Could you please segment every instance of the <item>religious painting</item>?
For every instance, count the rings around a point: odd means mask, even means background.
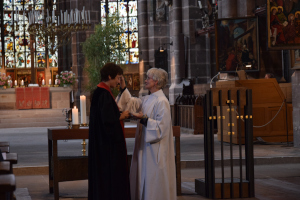
[[[8,70],[6,70],[6,75],[11,77],[10,81],[11,79],[14,84],[15,76],[15,71],[12,69]]]
[[[300,1],[296,0],[267,0],[267,16],[268,44],[268,48],[271,50],[296,49],[299,49],[300,45]]]
[[[37,70],[36,77],[37,82],[39,85],[40,87],[42,84],[42,80],[46,79],[45,78],[45,71],[43,70]]]
[[[124,74],[124,77],[126,81],[127,87],[130,91],[131,90],[133,89],[133,81],[132,74]]]
[[[140,78],[138,73],[134,74],[133,75],[133,90],[140,90]]]
[[[216,36],[216,62],[218,71],[226,73],[235,72],[239,70],[244,70],[248,72],[255,71],[259,71],[259,47],[257,17],[247,17],[245,18],[228,18],[220,19],[216,20],[216,30],[215,28]]]
[[[298,50],[290,50],[291,64],[291,68],[294,69],[300,69],[300,49],[296,49]]]

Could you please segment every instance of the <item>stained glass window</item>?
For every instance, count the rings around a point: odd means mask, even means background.
[[[4,64],[1,63],[0,67],[4,66],[7,68],[31,68],[31,54],[34,53],[34,59],[35,67],[39,67],[43,68],[46,67],[46,59],[49,59],[49,67],[57,67],[57,50],[53,55],[49,52],[47,55],[45,46],[41,43],[40,38],[36,37],[34,42],[33,49],[30,49],[30,35],[28,31],[29,22],[28,21],[28,13],[33,10],[44,10],[44,0],[3,0],[3,22],[4,30],[2,33],[0,29],[1,36],[0,47],[0,56],[5,56],[4,60]],[[53,9],[56,10],[56,4],[57,0],[52,0],[53,4],[54,4]],[[2,53],[2,42],[4,43],[4,50]],[[3,37],[4,41],[2,41]]]
[[[106,5],[106,0],[101,0],[101,24],[106,24],[106,16],[113,16],[118,14],[121,19],[120,23],[122,27],[123,32],[120,36],[120,41],[125,42],[126,49],[122,54],[125,61],[121,64],[135,64],[139,63],[138,39],[138,29],[137,6],[137,0],[108,0]],[[106,13],[106,9],[107,11],[109,13]]]

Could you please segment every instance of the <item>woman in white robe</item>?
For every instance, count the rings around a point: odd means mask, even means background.
[[[136,117],[141,119],[138,125],[135,137],[135,145],[131,164],[130,175],[131,200],[176,200],[176,184],[175,163],[174,146],[170,107],[168,100],[161,89],[166,85],[168,78],[167,72],[161,69],[151,68],[147,73],[147,78],[145,81],[145,88],[149,90],[151,94],[140,99],[132,97],[127,89],[123,90],[122,94],[116,99],[121,110],[128,110]],[[125,81],[121,81],[121,88],[125,88]]]

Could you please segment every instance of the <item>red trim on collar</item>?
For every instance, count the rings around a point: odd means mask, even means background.
[[[108,85],[103,82],[100,82],[97,86],[97,87],[105,89],[110,92],[111,96],[115,99],[112,93],[110,87],[109,89]]]

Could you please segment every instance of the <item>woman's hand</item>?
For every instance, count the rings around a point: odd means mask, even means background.
[[[132,113],[132,115],[136,118],[141,119],[142,118],[144,114],[141,112],[137,113]]]
[[[126,86],[125,80],[123,75],[122,77],[121,75],[120,80],[120,85],[121,89],[124,89]]]
[[[129,111],[127,110],[125,111],[123,111],[120,116],[119,120],[123,120],[129,117]]]

